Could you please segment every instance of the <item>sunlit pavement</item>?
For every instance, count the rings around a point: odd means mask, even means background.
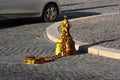
[[[22,20],[18,19],[17,21],[9,21],[4,23],[0,23],[0,80],[89,80],[105,80],[110,79],[119,80],[120,78],[120,60],[111,59],[103,57],[87,54],[81,52],[80,51],[78,55],[65,57],[58,59],[54,61],[43,64],[37,65],[27,65],[23,63],[23,61],[26,56],[33,55],[50,56],[54,54],[55,54],[55,44],[48,40],[45,30],[51,23],[44,23],[40,21],[38,20],[40,19],[26,20]],[[71,19],[72,18],[76,17],[70,13],[69,15],[71,15]],[[58,20],[62,19],[62,15],[65,13],[63,13]],[[100,9],[102,8],[99,9],[103,11],[105,10]],[[99,13],[101,12],[93,11]],[[92,2],[91,5],[89,6],[92,6]],[[76,14],[79,15],[79,14],[80,13]],[[108,12],[110,9],[109,7],[109,9]]]

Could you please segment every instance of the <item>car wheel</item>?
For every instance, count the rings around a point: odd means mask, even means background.
[[[58,15],[58,11],[57,6],[53,5],[54,4],[50,4],[46,6],[44,10],[43,17],[43,18],[45,22],[51,22],[55,20]]]

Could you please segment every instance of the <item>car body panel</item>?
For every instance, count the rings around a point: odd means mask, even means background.
[[[16,1],[12,0],[0,0],[0,14],[14,14],[14,2]]]
[[[15,14],[16,14],[19,13],[17,14],[26,13],[40,13],[41,0],[15,0]]]
[[[13,18],[19,18],[23,17],[21,18],[26,17],[41,17],[43,13],[44,9],[47,4],[51,3],[51,2],[56,4],[58,6],[59,12],[60,14],[60,8],[59,1],[57,0],[0,0],[0,20],[4,19]]]

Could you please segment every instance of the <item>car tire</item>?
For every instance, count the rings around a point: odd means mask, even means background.
[[[58,10],[57,6],[53,4],[50,4],[46,6],[43,13],[43,20],[46,22],[51,22],[55,20],[57,18],[58,14]]]

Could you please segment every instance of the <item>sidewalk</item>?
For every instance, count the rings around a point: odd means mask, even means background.
[[[80,18],[69,20],[71,24],[71,34],[72,36],[75,40],[76,45],[75,45],[77,50],[83,51],[89,53],[98,55],[112,58],[119,59],[120,59],[120,30],[119,32],[120,28],[120,13],[111,13],[107,14],[104,14],[96,16],[92,16],[88,17]],[[60,32],[60,27],[59,27],[61,22],[58,22],[50,26],[46,29],[48,38],[54,42],[56,42],[59,36]]]

